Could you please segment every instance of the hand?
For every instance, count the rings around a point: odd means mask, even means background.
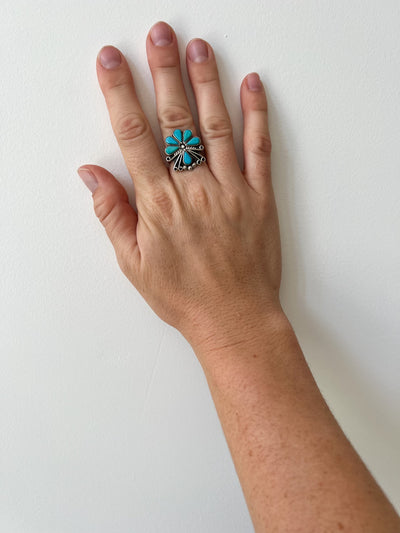
[[[340,429],[318,390],[293,331],[280,306],[281,257],[278,218],[271,182],[270,165],[271,146],[267,123],[267,103],[264,90],[256,74],[249,74],[242,83],[240,94],[244,120],[244,172],[240,170],[234,151],[231,124],[222,97],[214,54],[210,45],[196,38],[187,47],[187,67],[198,108],[201,138],[206,150],[207,162],[190,171],[177,172],[166,167],[136,96],[132,77],[125,59],[114,47],[101,49],[97,63],[98,79],[106,100],[114,132],[135,186],[137,211],[130,205],[126,191],[110,173],[96,165],[86,165],[78,171],[93,193],[95,212],[107,231],[122,270],[159,316],[180,330],[192,345],[204,370],[256,531],[327,531],[335,527],[353,531],[399,531],[399,522],[394,510]],[[155,87],[159,122],[164,139],[176,129],[195,129],[182,82],[176,37],[168,25],[158,22],[147,37],[147,53]]]
[[[244,172],[240,169],[234,150],[232,127],[222,96],[214,53],[210,45],[198,38],[187,44],[186,62],[198,109],[201,140],[205,147],[207,162],[190,171],[178,172],[166,166],[137,98],[131,73],[124,56],[115,48],[108,45],[101,50],[97,59],[97,75],[108,109],[113,129],[135,187],[137,211],[129,204],[127,193],[119,182],[106,170],[95,165],[86,165],[78,170],[80,175],[93,193],[94,209],[113,245],[120,268],[153,309],[162,319],[182,332],[192,345],[200,346],[239,342],[247,332],[250,336],[260,322],[281,312],[279,297],[281,274],[281,257],[278,218],[271,182],[270,161],[271,146],[267,120],[267,102],[265,92],[257,74],[251,73],[241,82],[240,97],[244,120]],[[182,81],[176,35],[166,23],[158,22],[150,31],[146,42],[147,54],[156,93],[157,111],[163,139],[176,129],[196,131]]]

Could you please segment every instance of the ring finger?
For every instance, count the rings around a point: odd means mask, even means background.
[[[209,44],[201,39],[194,39],[188,44],[186,57],[188,72],[195,96],[199,115],[200,129],[207,148],[208,164],[210,169],[221,183],[225,183],[229,186],[241,185],[243,180],[235,152],[233,137],[232,126],[222,93],[219,78],[214,52]]]

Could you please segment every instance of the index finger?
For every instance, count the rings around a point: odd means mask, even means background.
[[[123,55],[116,47],[106,46],[101,49],[98,55],[96,66],[98,80],[106,102],[113,130],[130,174],[137,191],[161,186],[164,181],[168,179],[168,171],[163,161],[146,117],[141,107],[136,94],[132,75],[126,60]]]

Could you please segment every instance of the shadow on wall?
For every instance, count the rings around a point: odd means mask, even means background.
[[[295,137],[279,108],[279,118],[271,88],[267,88],[269,108],[269,119],[273,149],[272,160],[272,171],[273,184],[278,206],[282,243],[283,267],[283,282],[281,290],[282,305],[292,324],[314,376],[325,398],[344,431],[356,449],[394,505],[400,510],[400,467],[399,463],[400,437],[400,425],[397,405],[391,404],[380,387],[379,377],[372,375],[367,364],[363,366],[359,362],[365,347],[354,348],[349,330],[343,329],[343,335],[338,334],[333,325],[328,323],[323,310],[319,316],[309,307],[304,290],[306,283],[306,260],[298,237],[295,205],[298,204],[297,193],[293,177],[298,173],[293,166],[292,138],[295,147]],[[390,340],[398,338],[398,332],[387,331],[388,325],[380,325],[380,317],[372,316],[374,311],[364,309],[344,293],[340,298],[342,308],[346,310],[346,315],[355,317],[350,329],[354,332],[354,324],[366,344],[371,337],[371,345],[381,338],[380,351],[376,350],[376,357],[385,360],[391,357],[390,352],[398,350]],[[313,280],[311,291],[318,296],[333,291],[335,287],[324,287],[319,280]]]
[[[390,404],[384,396],[386,392],[379,389],[379,383],[360,362],[360,352],[357,353],[346,345],[345,331],[343,337],[338,336],[320,317],[316,318],[304,305],[301,316],[291,319],[298,338],[314,376],[326,400],[344,431],[385,492],[387,492],[393,504],[400,510],[400,466],[398,462],[400,445],[400,428],[397,405]],[[350,301],[347,307],[354,306],[354,312],[364,321],[363,332],[374,334],[374,324]]]

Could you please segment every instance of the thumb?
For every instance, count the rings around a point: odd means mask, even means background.
[[[138,217],[134,208],[130,205],[127,193],[123,186],[116,180],[112,174],[105,169],[96,165],[86,165],[78,169],[78,173],[82,180],[92,193],[95,214],[103,225],[110,240],[114,248],[119,265],[126,275],[132,275],[132,265],[135,272],[138,268],[140,254],[137,241],[136,232]]]

